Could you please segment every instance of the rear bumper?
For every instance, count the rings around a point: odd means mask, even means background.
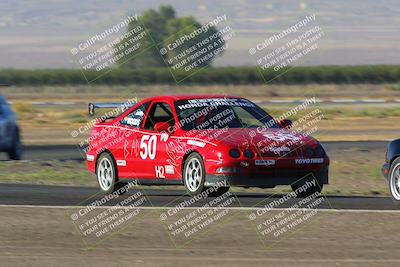
[[[385,163],[385,165],[384,163],[381,169],[382,174],[387,181],[389,176],[390,167],[389,163]]]
[[[313,175],[317,180],[319,184],[328,184],[328,166],[326,166],[321,170],[317,172],[308,171],[292,171],[278,170],[272,174],[259,174],[243,176],[244,175],[223,174],[225,175],[209,174],[207,175],[205,185],[210,186],[214,185],[218,183],[226,183],[232,186],[249,187],[272,188],[278,185],[290,185],[303,178]]]

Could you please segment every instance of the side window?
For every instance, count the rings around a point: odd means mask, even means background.
[[[143,104],[134,110],[120,121],[120,122],[122,125],[126,125],[132,127],[139,128],[145,116],[147,107],[148,107],[149,103],[149,102]]]
[[[168,104],[164,103],[156,103],[154,104],[153,104],[150,110],[144,126],[144,128],[150,130],[154,130],[154,125],[158,122],[168,122],[172,127],[175,123],[174,122],[174,117],[171,108]]]

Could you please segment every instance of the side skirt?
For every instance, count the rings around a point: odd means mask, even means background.
[[[136,178],[138,179],[122,178],[124,179],[119,179],[118,182],[126,183],[133,182],[137,182],[138,185],[183,185],[183,181],[181,180],[176,180],[158,179],[146,179]]]

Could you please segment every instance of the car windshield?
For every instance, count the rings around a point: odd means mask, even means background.
[[[193,99],[176,101],[175,106],[178,116],[179,124],[182,129],[187,131],[192,130],[214,129],[227,128],[255,128],[259,127],[280,128],[280,127],[271,116],[262,109],[253,103],[245,99],[231,98],[211,98],[207,99]]]

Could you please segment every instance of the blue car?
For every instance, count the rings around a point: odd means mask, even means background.
[[[22,155],[22,147],[20,139],[20,131],[15,114],[13,112],[3,96],[0,95],[0,152],[6,152],[11,160],[17,160],[21,159]]]

